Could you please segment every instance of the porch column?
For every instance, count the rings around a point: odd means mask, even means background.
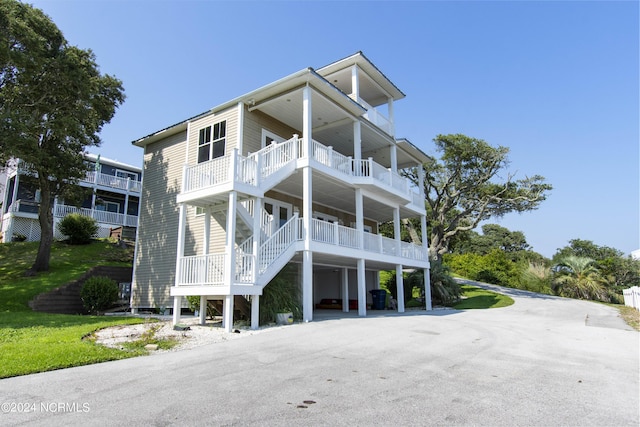
[[[396,256],[402,256],[401,249],[401,233],[400,212],[399,208],[394,208],[393,211],[394,235],[395,246]]]
[[[15,208],[14,204],[17,200],[20,180],[19,178],[20,174],[20,161],[18,161],[16,165],[16,172],[14,180],[14,186],[11,198],[11,202],[7,205],[12,206]]]
[[[432,310],[432,301],[430,285],[430,266],[423,270],[424,277],[425,295],[425,306],[426,310]],[[429,262],[429,248],[427,234],[427,223],[425,215],[421,215],[421,234],[422,240],[423,250],[427,255],[427,259]]]
[[[396,267],[396,282],[397,286],[398,306],[398,312],[402,314],[405,310],[404,289],[403,277],[403,273],[402,264],[397,264]]]
[[[182,303],[182,297],[180,296],[174,296],[173,307],[173,324],[174,326],[180,322],[181,309]]]
[[[210,235],[211,213],[211,209],[206,207],[204,216],[203,247],[203,255],[209,254],[210,244]]]
[[[358,241],[358,249],[364,249],[364,227],[363,220],[364,222],[363,203],[363,196],[361,188],[356,188],[355,193],[356,232]]]
[[[174,286],[179,286],[182,275],[182,264],[181,259],[184,255],[186,228],[186,204],[180,204],[179,207],[178,234],[177,239],[176,262]],[[174,296],[173,321],[174,325],[180,322],[180,312],[182,300],[181,296]]]
[[[393,98],[389,97],[387,103],[388,107],[388,111],[389,117],[388,117],[390,125],[390,132],[392,136],[395,135],[395,124],[394,115],[393,102]]]
[[[344,267],[341,271],[341,284],[342,290],[341,294],[342,298],[342,312],[349,312],[349,292],[348,273],[348,269]]]
[[[351,69],[351,78],[352,84],[351,93],[355,99],[356,103],[358,101],[359,97],[359,70],[357,66],[353,65]]]
[[[200,325],[205,325],[206,321],[207,305],[207,297],[206,295],[202,295],[201,297],[200,295],[199,316],[199,321]]]
[[[365,260],[361,258],[357,260],[357,276],[358,298],[358,312],[359,316],[366,316],[366,303],[367,299],[366,294],[366,288],[365,265]]]
[[[420,195],[424,196],[424,189],[425,173],[424,168],[422,164],[419,164],[417,167],[418,170],[419,192]]]
[[[225,284],[229,286],[229,295],[225,296],[223,312],[223,326],[226,332],[231,332],[233,327],[233,288],[235,281],[235,271],[236,263],[235,257],[236,253],[235,248],[236,221],[237,205],[237,192],[232,190],[229,194],[229,201],[227,219],[225,253],[226,254],[224,271],[225,277]]]
[[[259,328],[259,296],[257,295],[252,295],[251,298],[251,330],[255,330]]]
[[[124,206],[123,219],[123,227],[128,225],[127,222],[128,209],[129,199],[129,194],[131,179],[132,178],[128,177],[126,182],[126,190]]]
[[[223,308],[223,316],[222,325],[226,333],[231,333],[233,329],[233,323],[234,301],[234,295],[225,295],[224,303]]]
[[[253,214],[253,242],[252,249],[253,255],[252,276],[252,280],[254,284],[258,281],[259,261],[260,263],[259,254],[259,250],[261,242],[262,225],[261,223],[262,215],[263,199],[257,196],[254,203]]]
[[[310,159],[312,156],[312,127],[313,123],[312,114],[312,96],[311,89],[308,85],[303,88],[303,134],[305,149],[305,157]]]
[[[306,323],[313,319],[313,260],[311,235],[312,223],[312,169],[308,166],[303,169],[303,216],[304,238],[304,244],[302,274],[303,314],[303,319]]]
[[[396,144],[392,144],[390,147],[390,164],[392,172],[396,172],[396,174],[398,169],[397,166],[397,148]]]
[[[355,121],[353,125],[353,134],[354,153],[353,157],[355,160],[359,160],[362,158],[361,139],[361,124],[359,121]]]

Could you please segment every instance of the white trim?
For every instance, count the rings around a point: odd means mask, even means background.
[[[275,141],[275,143],[281,143],[285,141],[285,138],[282,137],[266,129],[262,128],[261,133],[261,148],[265,148],[266,144],[266,138],[268,137]]]

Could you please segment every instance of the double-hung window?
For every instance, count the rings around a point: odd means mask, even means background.
[[[199,134],[198,157],[198,164],[209,160],[224,156],[225,152],[226,134],[226,121],[223,121],[210,126],[200,129]]]

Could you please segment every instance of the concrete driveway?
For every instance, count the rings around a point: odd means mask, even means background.
[[[625,327],[616,310],[600,304],[537,295],[510,289],[499,289],[517,300],[511,307],[489,310],[413,312],[404,313],[370,312],[367,318],[330,318],[280,328],[239,339],[183,351],[0,380],[0,400],[3,410],[22,408],[22,412],[0,413],[0,425],[279,425],[390,425],[413,426],[436,425],[544,426],[562,425],[639,426],[639,334]]]

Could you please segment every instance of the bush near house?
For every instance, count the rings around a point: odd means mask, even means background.
[[[59,231],[67,237],[70,244],[76,245],[89,244],[97,234],[99,228],[95,219],[75,213],[73,213],[65,216],[58,225]]]
[[[80,293],[84,308],[93,314],[98,314],[110,308],[118,299],[118,284],[113,280],[108,277],[100,276],[95,276],[88,279],[83,286]]]

